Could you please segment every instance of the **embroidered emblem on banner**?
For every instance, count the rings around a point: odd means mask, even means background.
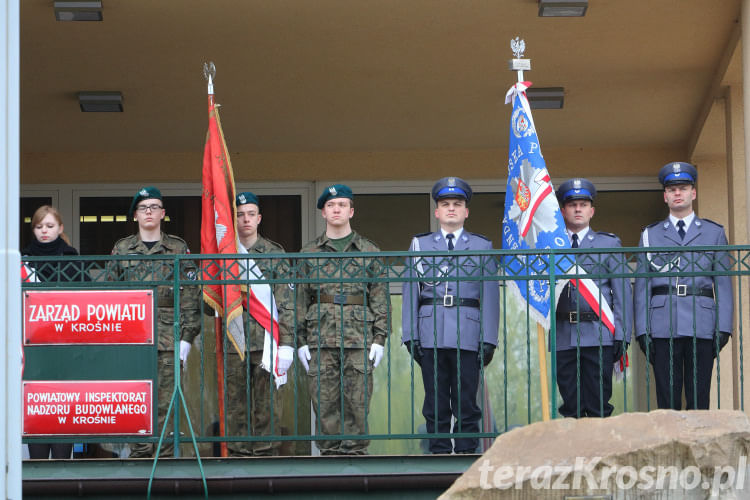
[[[514,110],[512,117],[512,130],[514,134],[517,138],[521,138],[528,137],[534,134],[534,131],[528,119],[521,108],[517,108],[519,109]]]

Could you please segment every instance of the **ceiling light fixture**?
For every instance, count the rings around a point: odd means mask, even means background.
[[[54,7],[55,17],[57,21],[102,21],[102,0],[96,0],[74,1],[72,0],[54,0]]]
[[[79,104],[82,112],[123,112],[123,97],[121,92],[117,91],[83,91],[78,93]]]
[[[527,97],[529,101],[531,109],[562,109],[564,102],[564,87],[534,88],[532,87],[526,90]]]
[[[538,17],[584,17],[588,6],[588,0],[539,0],[539,6]]]

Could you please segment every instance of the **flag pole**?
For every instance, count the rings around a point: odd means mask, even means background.
[[[550,421],[549,387],[547,370],[546,347],[546,332],[541,323],[537,322],[537,339],[539,366],[540,385],[543,421]],[[524,82],[523,72],[531,70],[530,59],[522,58],[525,51],[525,41],[517,37],[511,40],[511,48],[514,54],[514,58],[509,61],[509,69],[517,73],[517,80],[519,83]]]
[[[542,417],[543,421],[550,421],[550,415],[549,392],[547,370],[546,349],[545,340],[546,336],[546,332],[543,326],[539,323],[537,323],[538,350],[541,398],[542,408]]]
[[[222,320],[219,314],[215,313],[216,360],[217,366],[217,386],[219,422],[219,437],[226,437],[225,421],[224,388],[224,354],[223,347]],[[220,453],[221,457],[228,457],[228,450],[226,440],[220,441]]]
[[[215,346],[217,369],[217,388],[219,423],[219,437],[226,437],[225,420],[224,373],[223,327],[221,315],[215,311]],[[204,77],[207,81],[207,89],[209,109],[213,107],[214,99],[213,79],[216,73],[216,69],[213,62],[203,64],[203,73]],[[228,457],[228,450],[226,441],[222,440],[220,444],[220,453],[221,457]]]

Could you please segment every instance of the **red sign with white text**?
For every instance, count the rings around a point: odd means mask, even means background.
[[[153,418],[152,409],[152,382],[148,380],[137,380],[133,381],[23,381],[23,436],[46,435],[151,435]]]
[[[24,345],[81,344],[154,344],[154,303],[152,290],[102,290],[32,291],[24,291]]]

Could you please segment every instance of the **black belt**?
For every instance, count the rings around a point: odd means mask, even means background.
[[[558,320],[567,321],[571,323],[576,323],[590,321],[598,321],[599,317],[596,313],[591,311],[587,312],[578,312],[574,311],[570,312],[566,312],[556,311],[556,317]]]
[[[651,295],[666,295],[689,296],[704,296],[714,299],[714,293],[712,288],[701,288],[685,285],[677,285],[673,286],[664,285],[660,286],[656,286],[651,289]]]
[[[361,295],[352,295],[338,294],[334,295],[320,294],[319,303],[331,303],[339,305],[364,305],[364,297]]]
[[[456,298],[452,295],[445,295],[447,296],[436,298],[421,298],[419,301],[419,306],[430,305],[441,305],[445,307],[455,307],[453,306],[480,308],[480,301],[476,299],[460,299]]]

